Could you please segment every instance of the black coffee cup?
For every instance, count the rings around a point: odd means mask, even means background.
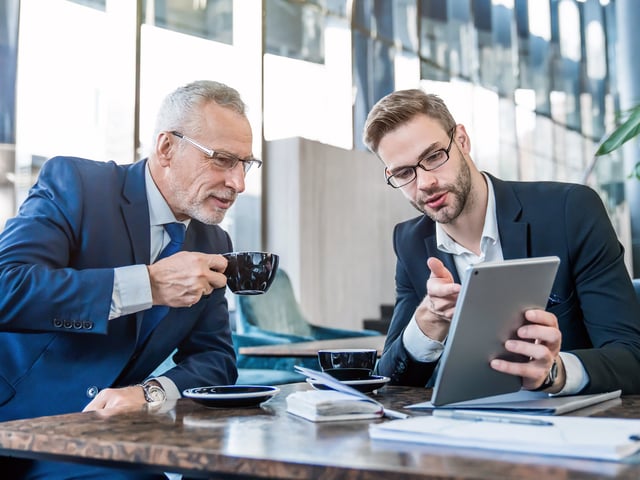
[[[370,378],[377,359],[377,351],[374,349],[327,349],[318,351],[318,360],[322,370],[340,380],[360,380]]]
[[[221,254],[227,259],[228,263],[224,273],[227,277],[227,285],[232,292],[239,295],[253,295],[262,294],[267,291],[274,279],[278,266],[279,260],[279,256],[275,254],[264,252],[230,252],[230,253]]]

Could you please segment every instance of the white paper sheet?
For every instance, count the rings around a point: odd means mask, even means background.
[[[370,425],[369,432],[372,439],[391,440],[440,445],[573,457],[614,460],[619,460],[640,451],[640,441],[632,439],[640,437],[640,420],[584,417],[528,416],[511,415],[510,418],[521,418],[541,420],[553,424],[544,426],[529,424],[504,423],[489,421],[472,421],[430,416],[414,417],[404,420],[396,420],[380,424]]]

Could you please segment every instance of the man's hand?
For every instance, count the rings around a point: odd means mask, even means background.
[[[517,335],[521,340],[514,339],[505,341],[505,348],[510,352],[516,353],[529,358],[528,362],[519,363],[496,359],[491,361],[491,367],[498,371],[522,377],[523,385],[525,389],[533,390],[540,386],[545,380],[554,360],[556,360],[558,368],[558,376],[549,393],[557,393],[563,388],[566,380],[566,374],[563,363],[559,355],[562,339],[562,335],[558,327],[557,318],[552,313],[537,309],[525,311],[525,318],[529,323],[517,329]]]
[[[82,411],[93,411],[105,409],[129,407],[138,407],[147,404],[142,387],[138,385],[121,388],[108,388],[100,391],[96,396]]]
[[[183,251],[158,261],[148,266],[153,301],[153,305],[166,305],[172,307],[189,307],[198,302],[202,296],[210,294],[214,289],[226,286],[227,278],[223,273],[227,265],[227,261],[222,255],[207,254]]]
[[[442,341],[445,339],[448,333],[455,306],[461,286],[454,282],[453,276],[440,260],[434,257],[429,257],[427,264],[431,272],[430,276],[427,282],[427,294],[416,310],[415,316],[418,326],[425,335],[433,340]]]

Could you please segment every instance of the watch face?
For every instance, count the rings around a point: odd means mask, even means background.
[[[155,402],[159,402],[164,401],[166,397],[165,393],[163,389],[154,385],[146,386],[146,390],[148,401]]]

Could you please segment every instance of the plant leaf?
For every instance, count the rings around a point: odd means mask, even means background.
[[[595,154],[597,156],[608,154],[619,148],[624,143],[640,134],[640,105],[636,105],[631,111],[629,117],[614,130],[610,135],[599,147]]]

